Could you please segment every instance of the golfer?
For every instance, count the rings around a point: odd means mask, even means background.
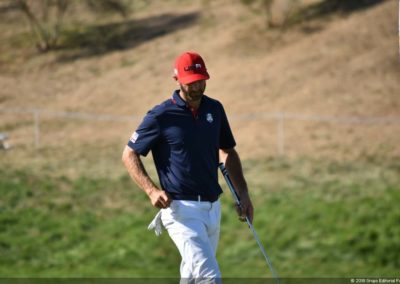
[[[234,148],[236,144],[222,104],[218,101],[205,95],[206,81],[210,78],[203,60],[199,54],[192,52],[185,52],[176,59],[174,73],[179,89],[174,91],[171,97],[149,111],[124,148],[122,160],[131,177],[148,196],[153,206],[161,209],[149,227],[156,229],[156,233],[160,233],[161,222],[166,229],[179,251],[182,258],[180,267],[181,283],[221,283],[221,274],[216,258],[216,253],[220,231],[220,220],[221,214],[219,197],[222,191],[218,181],[218,162],[224,163],[239,194],[242,206],[237,209],[240,220],[245,221],[245,215],[252,221],[253,215],[253,207],[250,199],[239,156]],[[161,187],[156,185],[146,172],[140,156],[146,156],[151,150]]]

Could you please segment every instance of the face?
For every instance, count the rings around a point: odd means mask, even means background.
[[[180,86],[181,91],[183,94],[186,100],[190,103],[199,102],[201,99],[204,93],[206,86],[206,81],[204,80],[200,80],[189,84],[179,84]]]

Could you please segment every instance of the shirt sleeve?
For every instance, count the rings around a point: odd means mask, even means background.
[[[131,148],[143,156],[147,156],[147,155],[159,138],[160,136],[160,132],[159,125],[157,119],[155,115],[152,111],[149,111],[139,126],[133,134],[127,144]]]
[[[236,146],[236,143],[227,118],[226,114],[222,105],[221,103],[221,121],[220,140],[220,149],[228,149],[232,148]]]

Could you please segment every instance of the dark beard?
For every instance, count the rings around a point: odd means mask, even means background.
[[[181,92],[185,95],[186,99],[190,102],[194,101],[198,101],[202,98],[204,90],[193,92],[195,91],[188,91],[190,92],[185,91],[183,87],[181,85]]]
[[[188,98],[192,101],[196,101],[201,99],[203,95],[203,93],[201,92],[190,92],[187,94],[187,98]]]

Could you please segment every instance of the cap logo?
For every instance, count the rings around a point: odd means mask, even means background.
[[[202,67],[202,65],[200,64],[196,64],[192,65],[184,67],[184,70],[187,71],[199,69],[203,68]]]

